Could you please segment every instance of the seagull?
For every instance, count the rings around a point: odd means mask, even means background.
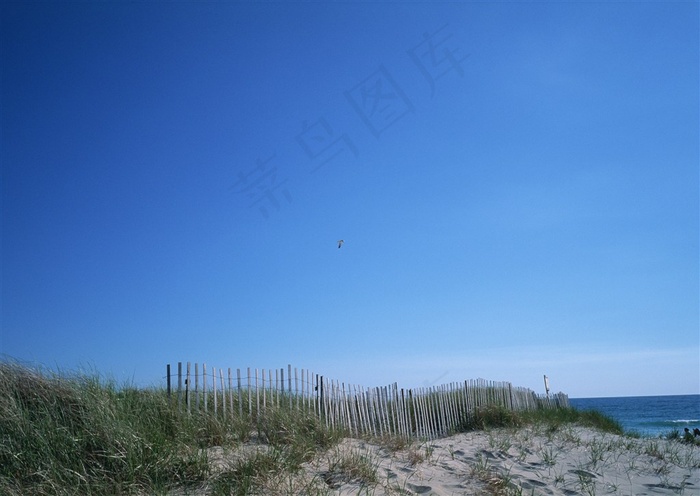
[[[342,244],[343,246],[344,240],[340,239],[342,240],[338,240],[338,248],[341,248]]]

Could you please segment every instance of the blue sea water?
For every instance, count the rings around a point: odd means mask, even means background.
[[[588,398],[574,398],[570,399],[571,406],[579,410],[596,410],[613,418],[621,424],[625,432],[635,432],[646,437],[653,437],[664,436],[675,430],[682,434],[687,426],[691,431],[695,428],[700,428],[700,395],[682,395],[672,396],[663,396]]]

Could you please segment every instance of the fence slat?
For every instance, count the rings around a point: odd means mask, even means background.
[[[226,414],[226,390],[223,373],[223,369],[219,368],[219,374],[222,391],[222,414],[225,418]]]
[[[182,362],[178,362],[178,390],[177,394],[178,410],[181,411],[182,407]]]
[[[206,365],[204,362],[202,365],[202,377],[204,404],[204,410],[206,414],[208,411],[208,403],[207,386]]]
[[[187,362],[186,370],[185,389],[185,400],[188,414],[191,412],[190,386],[191,376],[190,371],[191,373],[191,366],[190,362]]]
[[[239,413],[239,417],[243,417],[242,404],[242,392],[241,373],[240,369],[241,368],[237,369],[237,385],[238,401]]]
[[[216,374],[216,368],[212,366],[212,384],[213,394],[214,412],[215,416],[217,412],[218,403],[217,405],[217,395]]]
[[[230,412],[230,416],[233,417],[233,401],[232,380],[232,375],[231,368],[228,368],[228,380],[229,400],[230,406],[229,410]]]
[[[195,408],[198,412],[200,407],[199,386],[199,370],[198,363],[195,363],[195,384],[194,388],[195,400]]]

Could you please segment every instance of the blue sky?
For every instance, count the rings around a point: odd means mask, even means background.
[[[699,252],[699,14],[697,2],[449,3],[333,3],[133,2],[2,3],[2,317],[0,353],[26,363],[71,370],[85,368],[140,385],[164,385],[165,363],[198,362],[217,367],[279,368],[291,364],[352,384],[415,387],[476,378],[507,381],[543,392],[542,375],[548,374],[552,389],[578,397],[700,393]]]

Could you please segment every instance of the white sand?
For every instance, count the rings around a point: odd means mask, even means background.
[[[271,495],[484,495],[617,495],[626,496],[668,494],[700,495],[700,447],[673,440],[628,438],[579,427],[566,426],[552,433],[544,427],[532,427],[473,432],[427,442],[415,442],[400,449],[356,439],[346,439],[308,463],[296,474],[270,474],[268,485],[260,494]],[[248,445],[230,451],[215,447],[208,450],[209,461],[215,472],[224,473],[235,461],[269,451],[268,446]],[[186,493],[202,495],[211,493],[210,487]],[[170,495],[186,494],[177,490]]]
[[[674,494],[700,495],[700,448],[675,441],[655,439],[635,439],[602,433],[589,429],[566,427],[553,433],[534,428],[468,433],[415,445],[407,449],[391,452],[385,448],[358,440],[346,439],[340,445],[306,466],[306,477],[324,481],[331,494],[343,495],[366,494],[383,495],[402,494],[450,495],[502,494],[511,495],[633,495]],[[376,469],[376,481],[363,481],[361,476],[351,470],[343,471],[342,457],[351,461],[346,466],[361,466],[363,459]]]

